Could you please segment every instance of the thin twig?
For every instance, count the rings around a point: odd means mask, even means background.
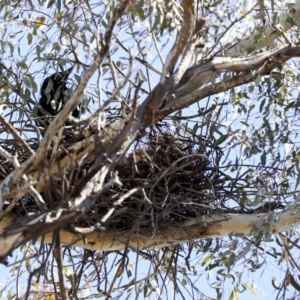
[[[58,273],[59,281],[60,292],[60,296],[62,300],[67,300],[69,299],[65,285],[64,266],[61,250],[60,236],[60,232],[59,230],[55,230],[54,235],[54,243],[55,243],[54,247],[54,251],[53,251],[57,264]]]
[[[16,129],[9,123],[8,123],[2,115],[0,112],[0,121],[3,125],[6,130],[15,138],[17,143],[20,143],[22,147],[30,156],[34,154],[34,152],[26,142],[20,135]]]

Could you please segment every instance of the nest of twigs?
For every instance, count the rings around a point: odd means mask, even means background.
[[[155,127],[143,135],[130,151],[119,162],[113,171],[118,173],[119,178],[122,183],[122,187],[111,186],[103,191],[95,200],[90,211],[82,218],[78,222],[77,226],[85,227],[98,224],[113,206],[115,212],[100,225],[109,230],[135,228],[156,228],[162,225],[195,217],[200,214],[209,214],[227,210],[225,205],[228,195],[228,179],[219,169],[219,163],[222,156],[222,150],[214,144],[214,141],[201,136],[182,136],[178,133],[176,136],[165,127],[163,129]],[[38,212],[39,210],[34,200],[30,195],[19,200],[13,210],[18,213],[20,217],[25,216],[30,212]],[[26,154],[16,145],[10,146],[6,142],[7,148],[12,154],[17,152],[21,161],[26,159]],[[10,172],[13,168],[10,163],[1,158],[2,162],[0,173],[2,178]],[[51,206],[60,204],[63,199],[59,199],[56,194],[51,201]],[[116,201],[128,194],[131,190],[135,190],[129,197],[125,197],[119,205],[115,205]],[[66,192],[71,193],[72,186],[76,183],[74,178],[70,178],[70,191]],[[36,141],[28,142],[34,150],[38,146]],[[52,190],[59,188],[61,182],[57,181],[55,187],[48,187]],[[80,165],[81,170],[89,167],[91,163],[85,164]],[[70,141],[65,141],[64,145],[71,145]],[[6,207],[12,201],[8,199],[6,203]],[[78,135],[78,139],[83,138]]]

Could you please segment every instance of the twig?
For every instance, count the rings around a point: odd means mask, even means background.
[[[116,206],[121,205],[124,200],[125,200],[133,194],[140,190],[139,186],[138,188],[134,188],[122,196],[116,201],[113,204],[114,207],[112,208],[102,217],[101,222],[104,223],[108,220],[108,218],[112,215],[114,211]]]
[[[27,287],[26,293],[24,298],[25,300],[29,299],[30,293],[30,291],[32,279],[34,275],[39,273],[45,269],[46,264],[49,259],[50,256],[53,250],[54,244],[54,242],[53,241],[50,245],[50,249],[46,252],[46,259],[42,262],[40,266],[32,271],[29,275]]]
[[[151,30],[152,38],[153,39],[155,48],[161,63],[164,67],[165,63],[159,48],[157,42],[157,41],[154,30]],[[153,24],[152,23],[152,16],[149,17],[150,26],[152,29]]]
[[[8,208],[4,213],[2,210],[4,204],[3,199],[0,195],[0,216],[11,210],[23,193],[29,189],[30,193],[33,197],[37,204],[41,210],[45,210],[47,208],[45,203],[41,196],[32,185],[31,181],[26,174],[23,174],[22,177],[27,185],[23,185],[23,189],[21,190],[21,194],[19,197],[15,197],[11,203],[10,204]],[[13,156],[10,154],[0,146],[0,154],[4,157],[11,162],[15,169],[17,169],[21,166],[16,156]]]
[[[194,31],[195,23],[196,19],[195,12],[195,4],[194,0],[183,0],[182,5],[184,12],[181,29],[180,30],[176,40],[167,58],[166,62],[164,66],[163,73],[161,77],[160,84],[164,84],[167,78],[171,73],[175,66],[180,56],[183,52],[191,37]]]
[[[185,156],[178,159],[174,162],[163,172],[152,186],[149,192],[149,198],[151,198],[151,195],[155,187],[158,183],[169,171],[170,170],[178,163],[183,160],[186,159],[193,157],[200,157],[206,159],[208,158],[205,155],[201,154],[191,154],[186,156]],[[189,163],[191,163],[190,161]]]
[[[115,100],[123,87],[127,84],[131,75],[132,69],[132,57],[130,57],[130,62],[128,71],[125,77],[121,83],[119,83],[117,88],[115,88],[112,94],[109,98],[109,99],[104,102],[102,106],[90,115],[87,119],[81,120],[76,122],[76,124],[80,125],[83,124],[91,124],[93,120],[98,117],[100,113],[104,112],[104,110],[112,101],[116,101]]]
[[[58,273],[59,281],[60,292],[60,296],[62,300],[67,300],[69,299],[65,285],[64,266],[61,250],[60,236],[60,232],[59,230],[55,230],[54,235],[54,243],[55,243],[53,251],[57,264]]]
[[[137,56],[136,56],[133,58],[142,64],[147,68],[153,71],[159,75],[162,75],[161,71],[160,71],[153,67],[153,66],[143,59]],[[120,41],[116,36],[115,34],[114,36],[116,40],[116,41],[122,49],[129,53],[129,51]]]
[[[214,45],[208,52],[206,57],[208,58],[215,48],[220,45],[220,41],[223,37],[229,30],[232,27],[236,24],[239,24],[241,20],[242,20],[257,6],[258,2],[253,6],[252,7],[248,12],[244,14],[239,18],[234,21],[227,27],[225,31],[221,33],[221,34],[216,41]],[[219,52],[223,50],[221,47],[221,50]]]
[[[8,123],[2,115],[0,112],[0,121],[3,125],[6,130],[15,138],[18,143],[20,143],[23,148],[30,156],[34,154],[34,152],[26,142],[20,135],[14,127],[9,123]]]

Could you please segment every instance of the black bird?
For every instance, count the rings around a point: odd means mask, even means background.
[[[63,108],[65,104],[69,99],[70,96],[68,92],[69,90],[66,85],[69,76],[73,69],[72,67],[62,72],[57,72],[46,78],[43,83],[41,87],[41,97],[39,101],[39,105],[43,108],[42,109],[38,108],[38,117],[37,122],[38,126],[45,128],[50,122],[52,118],[47,117],[47,113],[51,116],[57,115]],[[81,114],[81,109],[82,108],[78,107],[72,112],[72,116],[76,118],[80,118]]]

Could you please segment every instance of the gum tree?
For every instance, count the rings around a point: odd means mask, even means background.
[[[244,278],[239,266],[242,262],[249,272],[262,272],[268,259],[280,266],[283,272],[268,280],[277,291],[278,299],[298,293],[298,233],[294,230],[300,221],[298,188],[299,182],[298,109],[299,105],[298,78],[300,0],[289,3],[260,1],[253,6],[209,1],[35,1],[1,2],[1,69],[0,80],[1,94],[0,199],[1,215],[0,256],[3,263],[16,266],[11,272],[19,278],[21,270],[27,274],[25,288],[20,292],[20,280],[3,288],[13,298],[48,297],[80,299],[90,296],[122,298],[126,289],[128,297],[164,297],[172,292],[179,297],[231,299],[245,292],[258,293],[251,281]],[[46,129],[36,124],[40,84],[46,77],[74,65],[73,74],[68,82],[71,91],[68,102]],[[215,291],[199,289],[193,280],[202,280],[210,270],[215,279],[206,283]],[[80,121],[72,118],[71,113],[80,104],[88,108]]]

